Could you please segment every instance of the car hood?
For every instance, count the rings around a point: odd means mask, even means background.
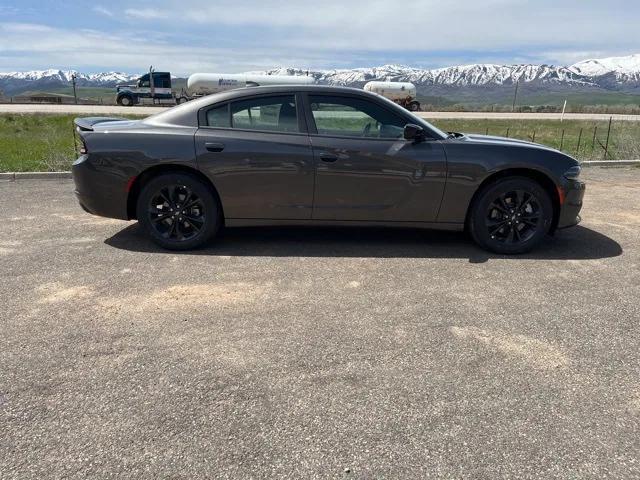
[[[509,146],[519,146],[539,149],[549,151],[558,152],[557,150],[540,144],[527,141],[504,137],[475,134],[465,134],[459,139],[476,143]]]

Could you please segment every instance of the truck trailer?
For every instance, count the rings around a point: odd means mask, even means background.
[[[411,111],[419,111],[421,107],[416,98],[417,92],[415,85],[409,82],[371,81],[364,85],[364,90],[380,95],[389,99]]]
[[[172,92],[171,76],[169,72],[155,72],[152,68],[149,73],[142,76],[133,84],[117,85],[116,103],[122,106],[130,106],[144,104],[180,104],[199,97],[232,89],[255,86],[296,85],[310,85],[316,83],[314,78],[309,76],[268,75],[254,74],[232,74],[196,73],[190,76],[187,81],[187,89],[177,93]]]

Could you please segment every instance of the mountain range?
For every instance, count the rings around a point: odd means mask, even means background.
[[[406,81],[414,83],[418,89],[419,95],[493,102],[512,96],[516,82],[525,94],[572,93],[589,93],[594,94],[619,93],[640,95],[640,54],[627,56],[585,60],[569,66],[560,66],[527,64],[513,65],[477,64],[431,69],[425,69],[396,65],[386,65],[378,67],[329,70],[306,70],[298,68],[275,68],[265,72],[270,74],[293,75],[311,75],[321,84],[361,87],[368,81],[377,80]],[[71,76],[75,73],[79,87],[92,87],[111,88],[120,83],[132,81],[140,75],[118,72],[109,72],[89,74],[51,69],[40,71],[0,73],[0,89],[7,95],[14,95],[27,91],[45,91],[71,86]]]

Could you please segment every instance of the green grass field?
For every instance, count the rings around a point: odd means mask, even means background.
[[[76,156],[75,152],[73,120],[77,115],[9,114],[1,114],[0,119],[0,172],[47,171],[64,171],[69,169]]]
[[[39,171],[55,171],[68,170],[76,156],[72,122],[75,115],[32,115],[2,114],[0,118],[0,172]],[[456,120],[440,119],[432,122],[444,131],[451,131],[506,136],[526,140],[535,141],[564,151],[582,160],[591,159],[603,159],[608,127],[607,122],[545,120]],[[606,159],[640,159],[640,122],[621,122],[613,122],[609,143],[609,153]],[[581,128],[580,148],[578,151],[578,142]],[[594,142],[594,127],[596,131],[596,138]]]

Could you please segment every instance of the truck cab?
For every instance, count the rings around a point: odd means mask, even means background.
[[[116,99],[117,104],[123,106],[130,106],[142,104],[160,104],[164,103],[175,104],[175,99],[172,91],[171,76],[169,72],[152,72],[139,77],[135,84],[119,85],[116,88],[117,92]]]

